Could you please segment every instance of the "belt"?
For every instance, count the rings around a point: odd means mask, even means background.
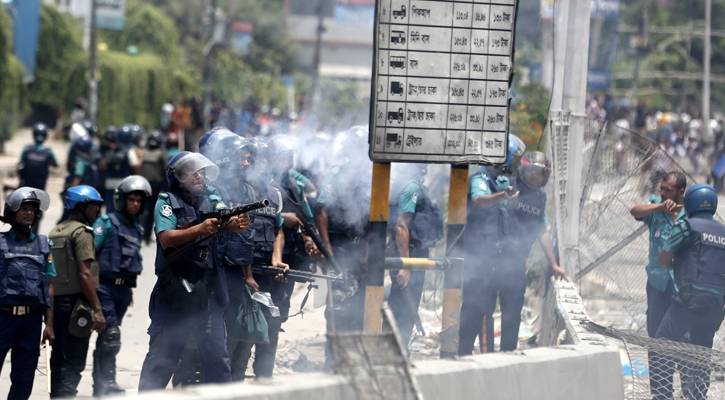
[[[118,286],[133,286],[133,282],[128,280],[121,279],[105,278],[102,277],[98,279],[101,283],[105,283]]]
[[[0,312],[7,314],[22,316],[21,315],[29,314],[34,311],[41,309],[43,307],[37,306],[0,306]]]

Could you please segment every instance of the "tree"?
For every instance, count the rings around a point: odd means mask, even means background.
[[[12,53],[12,29],[10,17],[2,6],[0,6],[0,141],[4,141],[8,139],[20,123],[22,115],[27,109],[25,100],[26,92],[22,81],[24,72],[24,68],[20,62]]]

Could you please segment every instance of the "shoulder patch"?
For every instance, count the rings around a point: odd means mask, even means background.
[[[484,180],[480,180],[482,181],[479,181],[479,188],[484,191],[487,191],[488,189],[488,188]]]
[[[173,211],[170,205],[163,205],[161,211],[162,216],[166,217],[170,217],[173,213]]]
[[[411,200],[412,200],[412,202],[417,204],[418,197],[418,193],[416,193],[418,192],[414,193]]]
[[[95,226],[94,230],[94,234],[98,236],[100,236],[103,234],[104,230],[103,225],[101,224],[99,224]]]

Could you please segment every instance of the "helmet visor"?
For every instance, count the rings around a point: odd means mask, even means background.
[[[219,177],[220,169],[214,163],[199,153],[192,153],[185,156],[175,164],[173,168],[176,178],[183,183],[189,179],[197,172],[202,173],[207,180],[214,181]]]
[[[42,211],[46,211],[48,209],[50,200],[49,196],[46,191],[30,187],[22,187],[9,194],[6,200],[6,205],[14,212],[18,210],[23,202],[34,202],[39,203],[39,207]]]
[[[519,169],[521,175],[520,177],[527,186],[532,189],[539,189],[543,187],[549,179],[550,169],[540,165],[527,165],[520,168]]]
[[[76,123],[72,124],[70,129],[69,136],[71,143],[74,143],[78,141],[81,137],[88,136],[88,133],[86,129],[79,123]]]
[[[519,156],[523,155],[526,149],[526,145],[525,144],[520,138],[515,135],[511,134],[509,134],[509,141],[514,143],[513,144],[516,146],[516,150],[513,152],[513,156]]]

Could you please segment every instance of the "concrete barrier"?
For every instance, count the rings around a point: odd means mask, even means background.
[[[412,369],[424,399],[473,399],[540,400],[557,399],[615,400],[624,398],[623,383],[619,353],[615,346],[603,346],[580,345],[535,349],[510,353],[498,353],[468,357],[453,360],[417,361]],[[244,399],[267,400],[354,400],[356,396],[350,380],[341,376],[319,373],[278,377],[265,384],[255,383],[198,386],[179,390],[141,394],[138,399],[159,400],[183,399],[206,400],[231,400]]]

